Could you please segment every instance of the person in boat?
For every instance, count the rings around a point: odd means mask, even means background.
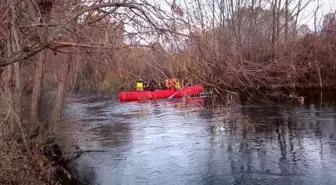
[[[157,90],[164,90],[165,88],[164,82],[163,84],[160,80],[156,80],[157,88]]]
[[[167,87],[163,84],[165,83],[162,83],[160,80],[158,83],[158,89],[161,90],[165,90],[166,88]]]
[[[181,89],[181,85],[179,79],[175,78],[170,78],[172,79],[167,79],[166,82],[166,88],[170,90],[177,90]]]
[[[173,90],[174,89],[173,86],[173,80],[171,79],[166,79],[166,84],[165,85],[167,90]]]
[[[149,84],[148,85],[148,90],[150,91],[154,91],[158,88],[157,85],[156,81],[155,80],[151,80]]]
[[[147,79],[145,79],[143,84],[145,92],[146,91],[150,90],[148,88],[149,85]]]
[[[175,91],[176,90],[180,90],[181,88],[181,84],[179,79],[175,78],[173,82],[174,86]]]
[[[144,91],[144,84],[142,79],[141,78],[137,81],[136,86],[136,91]]]

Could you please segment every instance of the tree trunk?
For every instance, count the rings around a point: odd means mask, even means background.
[[[276,20],[277,18],[276,26],[277,32],[276,30],[277,35],[276,38],[276,42],[279,43],[281,30],[281,21],[280,23],[281,15],[281,0],[278,0],[277,15],[275,16],[277,16]]]
[[[276,52],[275,53],[276,45],[276,21],[277,23],[276,19],[277,15],[276,17],[276,12],[277,0],[274,0],[274,1],[272,5],[272,58],[274,62],[275,60],[275,54]]]
[[[31,103],[30,118],[30,122],[33,123],[37,121],[38,121],[40,114],[40,106],[42,93],[42,89],[44,73],[44,66],[46,62],[47,56],[47,50],[43,50],[40,54],[39,60],[36,65],[32,97]],[[52,0],[48,0],[43,3],[41,1],[35,2],[31,0],[26,0],[30,13],[30,14],[35,22],[38,23],[43,19],[44,23],[48,23],[50,18],[50,14],[52,10],[53,4]],[[42,44],[45,44],[47,36],[48,30],[46,26],[41,26],[43,27],[37,27],[37,29],[38,35]],[[46,5],[41,7],[36,7],[36,3],[38,5]],[[39,20],[39,16],[38,12],[40,12],[42,17],[41,16]]]
[[[200,2],[200,0],[196,0],[197,4],[200,17],[202,32],[202,34],[205,30],[204,25],[205,24],[204,21],[203,15],[202,6]]]
[[[22,118],[21,117],[21,94],[22,96],[21,87],[21,80],[20,63],[16,62],[18,63],[14,63],[14,68],[15,86],[14,97],[13,101],[14,105],[14,110],[20,120],[17,121],[21,123]],[[12,24],[11,28],[12,34],[13,32],[13,37],[11,37],[13,40],[11,46],[12,44],[12,50],[13,52],[17,52],[21,51],[21,46],[19,41],[19,37],[17,29],[16,24]],[[17,12],[15,7],[13,3],[10,4],[11,8],[13,23],[17,22]]]
[[[218,51],[219,53],[223,53],[225,52],[225,48],[224,46],[225,44],[224,39],[225,33],[224,35],[225,25],[225,21],[224,8],[224,4],[223,0],[221,0],[219,5],[220,11],[219,9],[220,14],[220,18],[219,22],[220,22],[219,26],[219,30],[218,37],[219,37],[218,42]]]
[[[317,0],[317,3],[316,8],[314,12],[314,31],[317,32],[317,14],[319,10],[320,6],[320,0]]]
[[[216,15],[215,12],[215,0],[212,0],[212,29],[214,32],[215,28],[215,18],[216,20],[215,15]]]
[[[61,120],[61,116],[63,108],[64,99],[65,99],[67,81],[69,76],[70,69],[72,60],[72,58],[71,54],[68,54],[66,59],[64,63],[63,69],[60,77],[59,78],[57,96],[56,94],[56,99],[54,107],[52,114],[52,119],[51,123],[53,133],[56,133],[57,131],[58,122]],[[76,34],[77,17],[70,22],[72,29],[71,28],[71,33]],[[74,5],[78,5],[81,1],[82,0],[74,0]],[[76,6],[75,10],[73,11],[79,10],[80,6]],[[69,41],[71,39],[69,33],[68,37]],[[71,49],[68,50],[71,51]]]
[[[54,107],[52,114],[52,125],[53,133],[56,133],[57,129],[57,122],[59,122],[60,121],[63,107],[63,103],[65,98],[66,86],[67,79],[69,75],[70,68],[70,64],[72,59],[72,55],[68,55],[63,67],[62,73],[60,75],[58,85],[58,89],[56,97],[56,99]]]
[[[289,17],[289,12],[288,7],[289,9],[288,5],[289,7],[289,3],[288,1],[290,0],[285,0],[285,25],[284,42],[286,45],[288,38],[288,33]]]
[[[13,83],[13,64],[11,64],[7,66],[5,85],[5,87],[6,97],[9,104],[9,107],[8,107],[10,110],[8,117],[9,116],[10,132],[11,137],[12,136],[15,136],[16,126],[14,119],[13,113],[11,111],[13,108],[13,89],[12,91]],[[11,35],[9,34],[7,41],[8,57],[11,57],[12,53],[11,39]]]
[[[295,16],[294,26],[293,39],[295,39],[297,35],[298,25],[298,21],[301,10],[302,2],[302,0],[299,0],[297,6],[298,8],[297,9],[296,18]]]
[[[32,123],[36,123],[34,122],[38,121],[40,113],[40,106],[42,93],[42,89],[44,72],[44,65],[46,61],[47,55],[47,50],[44,50],[40,53],[39,60],[36,64],[35,74],[33,88],[31,103],[30,118],[30,122]]]
[[[20,123],[22,119],[21,114],[21,80],[20,67],[20,63],[14,63],[14,72],[15,82],[14,99],[14,110],[17,115],[18,115],[19,121]],[[15,43],[12,44],[13,48],[13,52],[18,52],[17,47],[15,47]]]

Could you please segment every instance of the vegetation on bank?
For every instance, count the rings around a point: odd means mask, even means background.
[[[298,20],[311,0],[288,1],[290,0],[246,1],[240,0],[234,1],[224,0],[204,2],[200,0],[189,2],[172,0],[169,5],[172,9],[162,8],[167,5],[144,0],[131,1],[127,0],[114,1],[50,0],[6,0],[0,2],[0,47],[1,107],[5,113],[0,119],[0,146],[5,159],[0,162],[0,183],[15,184],[55,184],[55,167],[41,150],[48,145],[47,138],[58,134],[64,100],[67,94],[89,90],[108,93],[134,89],[137,77],[162,80],[173,77],[183,78],[194,84],[202,84],[218,92],[226,92],[234,87],[240,89],[281,88],[290,89],[300,87],[336,87],[335,75],[336,35],[336,13],[332,12],[325,15],[321,24],[318,23],[317,13],[310,15],[315,18],[313,30]],[[54,97],[45,97],[50,91],[54,92]]]
[[[29,151],[27,150],[27,146],[22,144],[22,142],[13,140],[10,136],[8,132],[8,128],[4,127],[4,123],[5,122],[1,121],[0,136],[0,144],[1,148],[0,153],[1,157],[0,166],[0,184],[23,184],[27,185],[46,184],[57,184],[58,182],[55,177],[54,173],[57,169],[49,159],[41,154],[42,146],[31,144],[29,147]]]
[[[298,88],[336,88],[334,77],[335,64],[334,60],[336,41],[336,29],[335,12],[331,12],[323,17],[321,25],[315,22],[315,27],[312,31],[307,25],[299,23],[298,17],[303,9],[291,9],[275,4],[270,10],[260,2],[254,4],[233,4],[233,9],[227,12],[220,12],[231,16],[219,19],[210,17],[205,20],[194,20],[197,16],[208,15],[202,11],[191,13],[192,7],[184,7],[188,13],[182,19],[193,20],[199,25],[209,22],[214,23],[203,28],[187,28],[188,35],[181,40],[173,39],[165,42],[178,42],[175,48],[165,47],[163,42],[155,42],[145,47],[131,47],[119,49],[113,52],[113,59],[99,54],[91,54],[96,59],[93,66],[90,62],[79,68],[79,73],[90,74],[88,78],[82,80],[91,83],[83,83],[80,87],[85,89],[88,85],[92,88],[110,91],[130,90],[134,89],[135,81],[138,77],[161,80],[172,77],[184,78],[195,83],[199,83],[215,89],[224,91],[228,89],[284,89],[288,90]],[[283,1],[298,6],[306,1],[300,0],[297,5],[293,2]],[[223,1],[226,5],[231,7],[230,2]],[[185,31],[185,27],[181,26],[181,30]],[[271,5],[276,2],[270,1]],[[175,21],[180,22],[178,17]]]

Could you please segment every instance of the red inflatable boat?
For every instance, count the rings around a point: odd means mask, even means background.
[[[172,96],[172,98],[181,98],[186,96],[190,97],[199,96],[203,91],[203,87],[201,86],[190,86],[192,87],[187,87],[179,91],[171,90],[150,91],[142,91],[124,92],[120,92],[119,95],[119,100],[122,101],[138,101],[151,100],[166,99]]]

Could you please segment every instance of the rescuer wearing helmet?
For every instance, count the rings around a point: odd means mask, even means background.
[[[148,90],[151,91],[156,91],[154,90],[158,89],[158,85],[155,80],[151,80],[148,85]]]
[[[143,91],[144,89],[144,85],[142,79],[141,78],[137,81],[136,86],[136,91]]]
[[[172,88],[172,83],[171,79],[166,79],[165,83],[166,89],[171,90]]]
[[[175,90],[180,90],[181,89],[181,85],[179,79],[175,78],[173,78],[171,79],[172,83],[172,89]]]
[[[146,78],[143,82],[143,87],[145,91],[146,91],[150,90],[148,88],[149,86],[148,81]]]

